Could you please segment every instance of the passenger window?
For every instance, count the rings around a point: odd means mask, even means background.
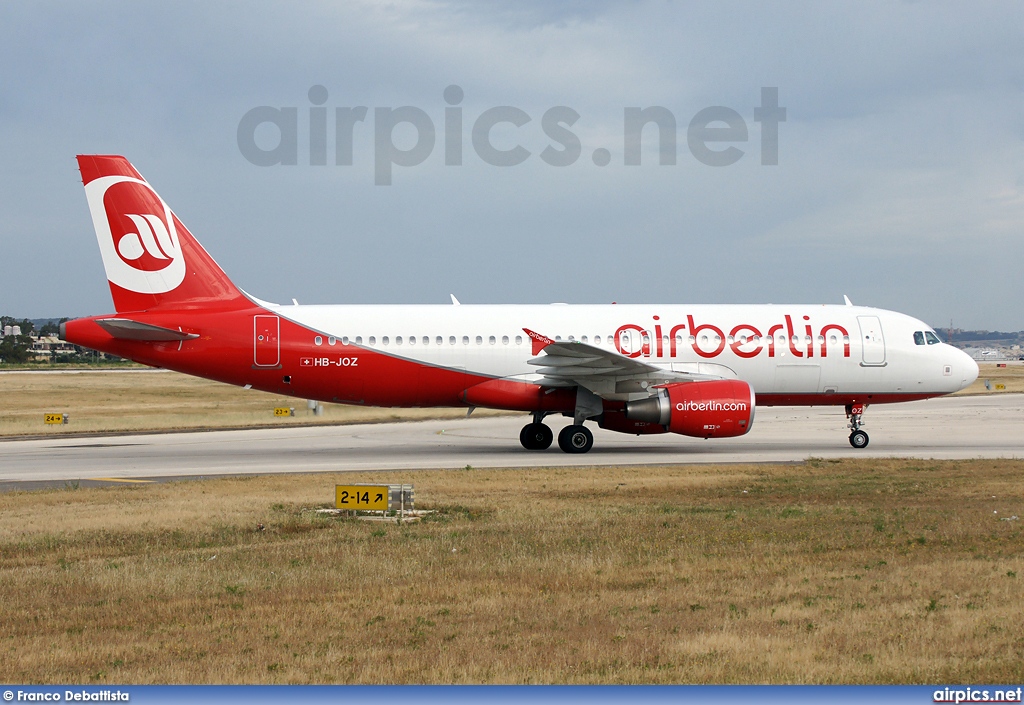
[[[937,336],[937,335],[930,331],[926,331],[925,334],[927,340],[927,344],[930,345],[941,343],[941,340]]]
[[[362,336],[356,336],[355,341],[355,342],[357,345],[361,345],[363,341],[362,338]]]
[[[436,345],[441,346],[443,343],[443,337],[441,336],[436,336]],[[454,342],[454,341],[455,340],[451,341]]]
[[[475,337],[475,341],[477,345],[482,345],[483,341],[483,337],[479,335]]]
[[[509,338],[507,335],[502,337],[502,344],[504,345],[508,345],[509,343]]]
[[[456,337],[454,336],[450,336],[449,339],[449,344],[451,345],[455,345],[456,343]]]
[[[595,337],[594,335],[594,344],[596,345],[600,345],[602,341],[602,340],[600,335],[596,335]]]
[[[381,341],[383,345],[387,346],[389,343],[389,337],[387,336],[383,336]]]
[[[375,336],[371,336],[368,338],[368,342],[370,346],[375,346],[376,344],[376,340]]]
[[[490,336],[488,341],[490,345],[494,345],[496,343],[496,339],[494,335]]]
[[[468,345],[470,341],[469,337],[467,336],[463,336],[462,339],[462,344],[464,345]]]
[[[518,335],[515,337],[515,341],[516,345],[521,345],[522,343],[522,336]]]
[[[349,339],[347,336],[343,336],[342,341],[343,345],[348,345],[349,343]],[[334,345],[336,341],[333,337],[328,339],[329,344]]]
[[[402,345],[403,341],[403,340],[402,336],[396,336],[395,341],[397,346],[398,345]]]
[[[913,335],[915,345],[925,345],[925,337],[923,331],[915,331]]]
[[[319,346],[323,344],[323,340],[321,336],[315,336],[314,341],[315,345]]]
[[[336,344],[336,339],[334,336],[330,336],[329,338],[328,336],[328,344],[332,346]]]

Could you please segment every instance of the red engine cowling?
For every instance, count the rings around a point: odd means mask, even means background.
[[[671,384],[659,389],[655,396],[626,404],[626,415],[628,419],[662,424],[671,432],[683,435],[704,438],[741,436],[749,431],[753,422],[755,403],[754,391],[747,382],[739,380],[712,380],[696,382]]]

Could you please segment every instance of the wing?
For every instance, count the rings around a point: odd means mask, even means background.
[[[538,384],[554,387],[582,386],[601,397],[627,399],[632,394],[648,395],[651,387],[662,384],[716,379],[735,378],[735,374],[731,369],[721,365],[700,363],[658,365],[582,342],[556,341],[524,328],[532,340],[534,356],[527,363],[537,367]]]

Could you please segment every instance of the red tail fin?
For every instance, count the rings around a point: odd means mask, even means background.
[[[116,311],[121,312],[171,308],[228,307],[249,303],[245,297],[145,180],[124,157],[108,155],[81,155],[77,158]]]

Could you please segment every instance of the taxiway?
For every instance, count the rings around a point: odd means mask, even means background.
[[[359,425],[85,437],[56,435],[52,438],[0,441],[0,487],[7,489],[65,482],[169,479],[236,474],[403,470],[440,468],[574,466],[698,463],[797,462],[812,457],[829,457],[1024,458],[1024,394],[948,397],[918,402],[870,407],[864,419],[872,441],[866,450],[854,450],[847,442],[846,420],[841,408],[759,408],[751,433],[741,438],[708,441],[672,435],[634,437],[595,429],[595,449],[584,455],[567,455],[554,447],[546,451],[526,451],[519,446],[518,433],[527,416]],[[555,432],[569,420],[553,416],[547,420]]]

